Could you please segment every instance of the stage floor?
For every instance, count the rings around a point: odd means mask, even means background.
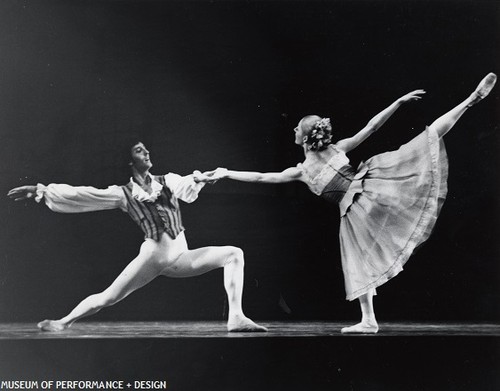
[[[144,380],[166,382],[169,391],[332,391],[400,391],[404,390],[425,391],[500,391],[500,325],[489,323],[436,323],[382,322],[380,332],[375,335],[342,335],[339,330],[349,322],[260,322],[269,328],[269,333],[228,333],[222,321],[208,322],[77,322],[69,330],[59,333],[39,332],[35,323],[0,323],[0,380],[68,380],[72,381],[89,380],[123,381],[134,389],[136,382]]]
[[[62,332],[40,332],[34,323],[6,323],[0,324],[0,339],[98,339],[107,338],[111,339],[128,338],[168,338],[172,339],[181,338],[256,338],[329,337],[338,338],[373,337],[377,338],[385,337],[454,336],[478,337],[483,336],[496,337],[500,336],[500,324],[484,323],[429,323],[389,322],[380,324],[380,330],[376,335],[340,334],[341,328],[351,324],[344,322],[260,322],[270,330],[266,333],[230,333],[226,331],[225,323],[216,321],[194,322],[183,322],[82,322],[76,323],[69,329]]]

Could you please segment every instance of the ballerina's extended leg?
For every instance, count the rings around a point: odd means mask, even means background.
[[[479,84],[474,92],[465,100],[454,108],[437,119],[429,126],[435,129],[439,137],[443,137],[455,124],[458,120],[468,108],[476,104],[488,96],[496,83],[497,77],[494,73],[489,73]]]

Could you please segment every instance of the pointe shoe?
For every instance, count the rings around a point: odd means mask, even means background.
[[[471,100],[467,107],[469,107],[477,103],[486,97],[490,93],[494,86],[496,82],[497,78],[496,74],[490,73],[485,77],[484,77],[470,97]]]

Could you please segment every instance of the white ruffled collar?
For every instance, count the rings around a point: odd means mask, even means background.
[[[143,189],[134,181],[132,177],[130,178],[130,182],[132,185],[132,195],[137,201],[142,202],[155,202],[159,196],[163,188],[163,186],[159,182],[154,179],[153,175],[149,174],[148,175],[151,180],[151,184],[152,190],[151,195]]]

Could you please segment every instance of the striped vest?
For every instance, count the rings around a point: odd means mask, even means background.
[[[184,229],[182,222],[178,200],[166,185],[165,180],[163,176],[154,176],[154,179],[164,187],[155,202],[141,202],[135,199],[132,195],[132,182],[122,187],[127,199],[127,212],[133,220],[141,229],[144,233],[146,238],[151,238],[158,241],[162,233],[166,232],[171,238],[175,239]]]

